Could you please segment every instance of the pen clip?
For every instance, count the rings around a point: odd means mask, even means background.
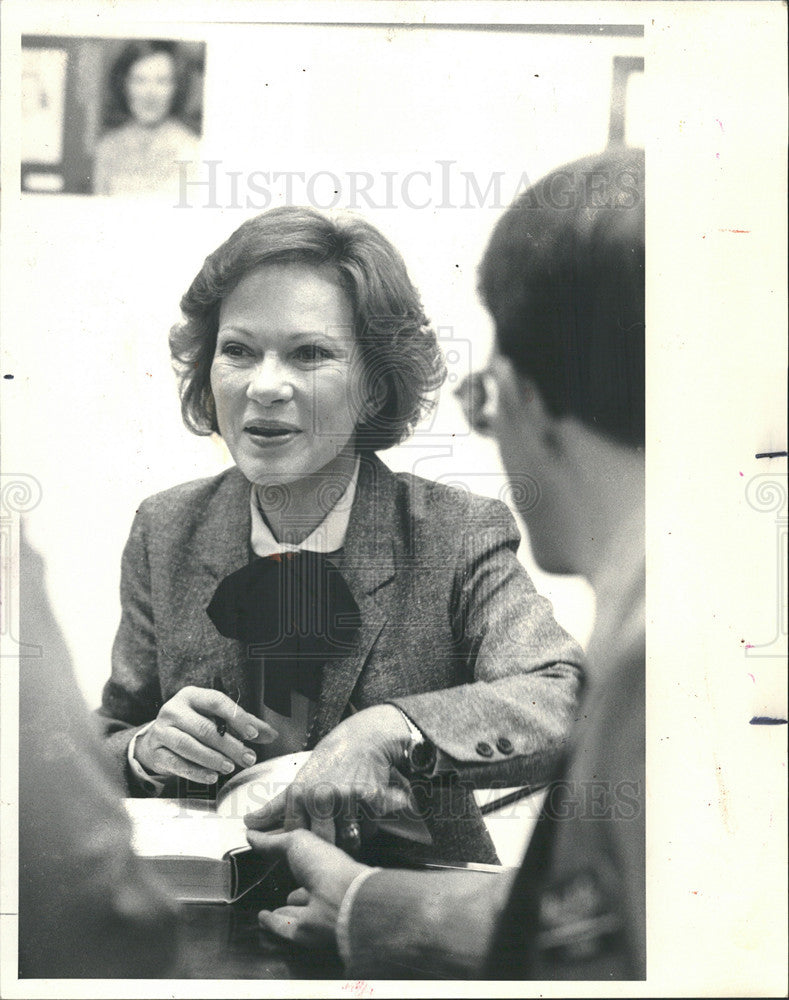
[[[214,720],[218,736],[223,737],[226,733],[227,729],[227,725],[224,719],[215,715]],[[225,692],[221,677],[219,674],[215,674],[212,679],[212,689],[217,692],[225,695]]]

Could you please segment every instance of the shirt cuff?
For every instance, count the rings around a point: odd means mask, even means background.
[[[336,936],[339,954],[346,966],[352,962],[349,924],[351,913],[356,896],[364,882],[371,876],[383,870],[377,867],[367,867],[355,877],[348,887],[342,901],[338,912],[336,928]]]
[[[154,722],[150,722],[139,729],[131,739],[128,747],[127,756],[129,768],[133,776],[153,795],[160,795],[164,787],[166,776],[151,774],[142,766],[135,756],[136,740],[147,731]]]
[[[445,774],[457,774],[458,770],[457,761],[438,747],[436,747],[436,763],[431,776],[437,776]]]

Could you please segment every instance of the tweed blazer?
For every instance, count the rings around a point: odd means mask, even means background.
[[[513,880],[467,871],[434,874],[385,870],[366,880],[354,897],[345,928],[348,979],[465,978],[524,980],[610,980],[644,978],[646,967],[645,836],[645,719],[644,550],[642,509],[625,537],[607,554],[605,572],[595,579],[599,618],[589,648],[589,671],[595,679],[588,686],[582,714],[556,782],[551,786],[520,869]],[[467,958],[475,949],[458,950],[470,928],[487,938],[494,919],[498,922],[485,967],[471,970]]]
[[[550,776],[574,720],[581,675],[581,649],[554,620],[549,602],[538,595],[516,555],[520,535],[505,504],[410,475],[393,473],[375,455],[364,454],[339,567],[362,613],[356,650],[326,667],[311,740],[313,744],[339,723],[350,702],[358,709],[388,701],[397,705],[456,763],[460,784],[539,784]],[[208,686],[219,672],[225,691],[254,713],[254,685],[241,642],[220,636],[205,611],[221,579],[250,561],[250,484],[235,466],[216,477],[183,484],[145,500],[138,510],[122,559],[121,590],[122,614],[101,709],[108,744],[134,795],[125,761],[129,743],[138,728],[155,717],[161,705],[185,685]],[[433,831],[437,854],[471,861],[496,858],[468,790],[450,800],[433,800]]]

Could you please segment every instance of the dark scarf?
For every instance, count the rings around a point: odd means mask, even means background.
[[[339,569],[329,554],[303,551],[260,558],[223,578],[206,610],[221,635],[245,642],[248,661],[263,661],[264,704],[282,716],[291,716],[291,691],[295,690],[314,701],[319,699],[323,665],[353,652],[360,624],[359,609]]]

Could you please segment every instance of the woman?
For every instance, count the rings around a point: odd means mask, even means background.
[[[171,489],[141,504],[123,557],[121,621],[102,707],[108,738],[134,794],[143,794],[169,776],[206,783],[264,756],[316,747],[296,782],[255,825],[311,825],[331,839],[338,810],[347,816],[361,801],[377,816],[410,801],[393,769],[424,777],[421,804],[429,803],[434,852],[446,858],[496,860],[480,816],[463,781],[541,784],[552,770],[572,721],[580,674],[580,649],[556,623],[515,556],[520,538],[506,505],[388,469],[373,453],[405,439],[445,375],[438,344],[398,253],[373,226],[358,218],[329,219],[312,209],[273,209],[245,223],[208,258],[181,302],[185,322],[171,332],[171,349],[181,377],[182,415],[195,433],[220,432],[237,465],[216,477]]]
[[[94,162],[93,192],[105,195],[177,192],[182,160],[191,163],[197,159],[198,142],[196,136],[179,119],[188,95],[188,71],[175,42],[167,41],[139,41],[128,42],[110,71],[111,122],[119,123],[99,141]]]

